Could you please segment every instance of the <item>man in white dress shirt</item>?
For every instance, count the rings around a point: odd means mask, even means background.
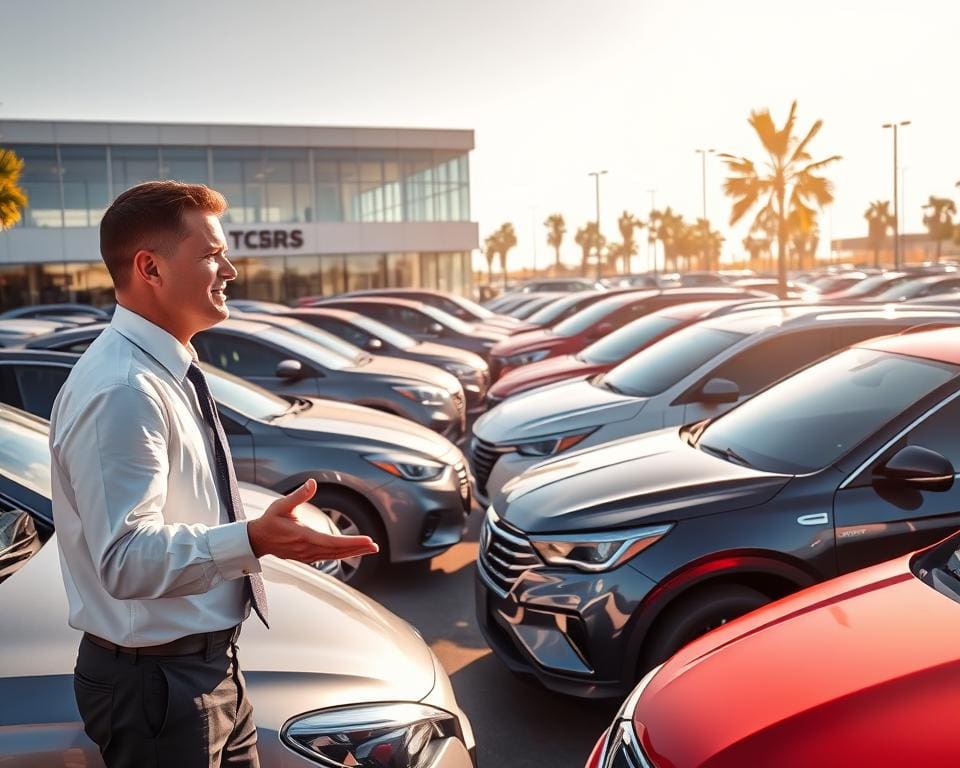
[[[100,226],[101,252],[116,288],[117,307],[111,324],[78,361],[54,404],[50,428],[54,519],[69,607],[69,624],[83,632],[75,672],[75,691],[84,726],[110,768],[122,766],[257,766],[256,731],[237,656],[237,633],[251,609],[267,624],[267,599],[257,558],[267,554],[309,562],[374,553],[378,547],[366,536],[327,536],[299,523],[293,510],[313,496],[317,484],[312,480],[274,504],[256,521],[245,520],[226,438],[189,339],[227,317],[225,287],[238,274],[229,261],[219,216],[227,209],[223,196],[205,186],[151,181],[121,194],[105,213]]]

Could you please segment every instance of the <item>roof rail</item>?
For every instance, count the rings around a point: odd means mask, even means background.
[[[897,335],[902,336],[920,332],[949,328],[958,328],[958,323],[934,322],[928,322],[912,326],[901,331]]]

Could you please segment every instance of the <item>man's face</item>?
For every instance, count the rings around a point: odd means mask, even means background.
[[[197,211],[189,211],[184,214],[183,225],[186,235],[176,246],[172,254],[158,260],[163,280],[158,296],[169,316],[176,318],[178,324],[190,336],[216,324],[229,316],[225,290],[227,283],[237,277],[237,271],[226,257],[227,245],[219,219],[215,215]]]

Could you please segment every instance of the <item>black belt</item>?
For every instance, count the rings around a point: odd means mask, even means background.
[[[113,652],[135,655],[166,656],[175,656],[195,654],[203,652],[208,652],[213,648],[234,642],[239,634],[239,626],[212,632],[192,634],[163,644],[140,647],[128,647],[115,644],[110,641],[87,632],[83,634],[84,639],[100,647]]]

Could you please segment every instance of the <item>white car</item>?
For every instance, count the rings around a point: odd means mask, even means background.
[[[688,326],[637,353],[606,374],[559,382],[509,397],[476,421],[468,450],[475,478],[477,499],[484,506],[511,480],[548,457],[669,426],[691,423],[719,415],[774,382],[827,355],[868,338],[900,332],[917,325],[960,324],[960,314],[954,309],[786,306],[748,309]]]

